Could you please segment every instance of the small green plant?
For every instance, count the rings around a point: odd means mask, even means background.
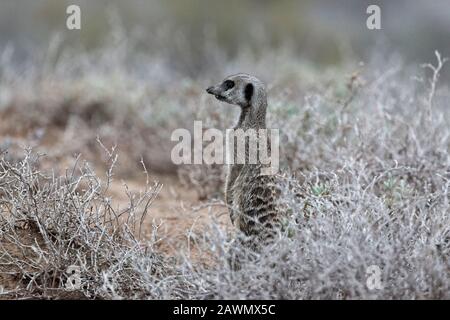
[[[314,185],[311,188],[313,195],[319,197],[324,195],[328,193],[329,191],[328,187],[323,183],[318,183]]]

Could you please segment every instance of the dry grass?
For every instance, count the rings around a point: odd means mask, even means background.
[[[41,298],[146,298],[150,299],[175,298],[200,299],[210,298],[341,299],[381,298],[388,299],[448,299],[450,290],[450,136],[449,87],[439,81],[439,73],[449,72],[442,57],[424,69],[403,65],[398,58],[375,57],[365,65],[346,64],[339,68],[318,72],[288,52],[275,52],[257,56],[247,52],[230,61],[215,53],[214,60],[223,59],[223,74],[202,73],[193,78],[181,76],[157,55],[135,56],[131,39],[112,44],[95,53],[50,52],[20,72],[9,59],[12,53],[3,52],[0,82],[0,283],[4,288],[0,297]],[[177,168],[170,164],[170,136],[173,129],[182,127],[192,129],[194,120],[203,120],[206,127],[228,128],[236,116],[232,108],[206,99],[203,87],[231,72],[250,70],[267,80],[269,87],[269,127],[282,129],[282,168],[302,186],[303,196],[300,200],[286,193],[286,201],[298,219],[269,248],[245,261],[238,272],[228,266],[228,257],[236,248],[229,231],[216,217],[224,209],[221,205],[223,174],[221,166],[185,166]],[[179,174],[184,184],[196,189],[209,222],[186,230],[185,244],[170,254],[159,249],[164,238],[156,230],[151,236],[141,237],[140,227],[148,229],[153,202],[161,186],[150,184],[152,173]],[[141,194],[128,193],[128,206],[122,211],[116,211],[116,199],[110,197],[109,190],[113,175],[125,180],[141,175],[143,166],[147,168]],[[383,286],[382,290],[368,290],[366,269],[371,265],[380,266]],[[80,267],[82,287],[69,292],[65,286],[69,265]],[[117,149],[105,147],[99,152],[97,135],[105,146],[117,145]],[[94,166],[108,172],[103,179],[95,173]],[[80,161],[68,167],[73,155],[80,153]],[[23,146],[33,146],[34,151],[23,154]],[[116,150],[120,150],[120,166],[116,166]],[[137,66],[146,66],[144,74]]]

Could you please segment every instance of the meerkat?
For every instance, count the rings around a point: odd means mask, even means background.
[[[246,244],[253,249],[258,248],[273,236],[274,227],[280,226],[281,220],[286,217],[285,210],[279,203],[281,188],[278,175],[265,175],[261,174],[262,163],[246,164],[228,164],[225,187],[225,199],[233,225],[250,239]],[[265,84],[256,77],[241,73],[228,77],[218,84],[207,88],[206,91],[220,101],[239,106],[241,109],[238,121],[234,129],[266,129],[267,94]],[[246,157],[248,151],[246,146]]]

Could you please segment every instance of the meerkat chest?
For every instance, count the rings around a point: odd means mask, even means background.
[[[250,174],[246,167],[244,167],[229,175],[234,176],[232,181],[230,181],[230,189],[232,196],[234,204],[238,204],[244,201],[244,195],[250,192],[252,188],[252,184],[249,180],[249,176]]]

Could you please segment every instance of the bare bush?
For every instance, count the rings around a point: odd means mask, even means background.
[[[172,291],[161,280],[170,282],[170,276],[176,277],[175,269],[168,259],[155,252],[153,245],[157,238],[156,229],[151,239],[143,242],[139,237],[143,221],[152,202],[156,196],[161,186],[157,184],[150,185],[148,181],[144,190],[138,194],[129,193],[129,205],[120,211],[114,208],[114,204],[108,194],[108,189],[113,175],[112,171],[117,155],[111,150],[110,157],[110,168],[104,181],[97,177],[87,163],[81,165],[77,164],[63,176],[57,177],[53,172],[42,172],[38,167],[38,156],[28,151],[20,162],[11,163],[2,156],[0,163],[0,240],[1,252],[0,275],[10,277],[18,283],[17,287],[8,288],[6,292],[9,296],[43,298],[53,297],[104,298],[174,297],[178,294]],[[74,270],[80,278],[80,282],[71,283]]]

